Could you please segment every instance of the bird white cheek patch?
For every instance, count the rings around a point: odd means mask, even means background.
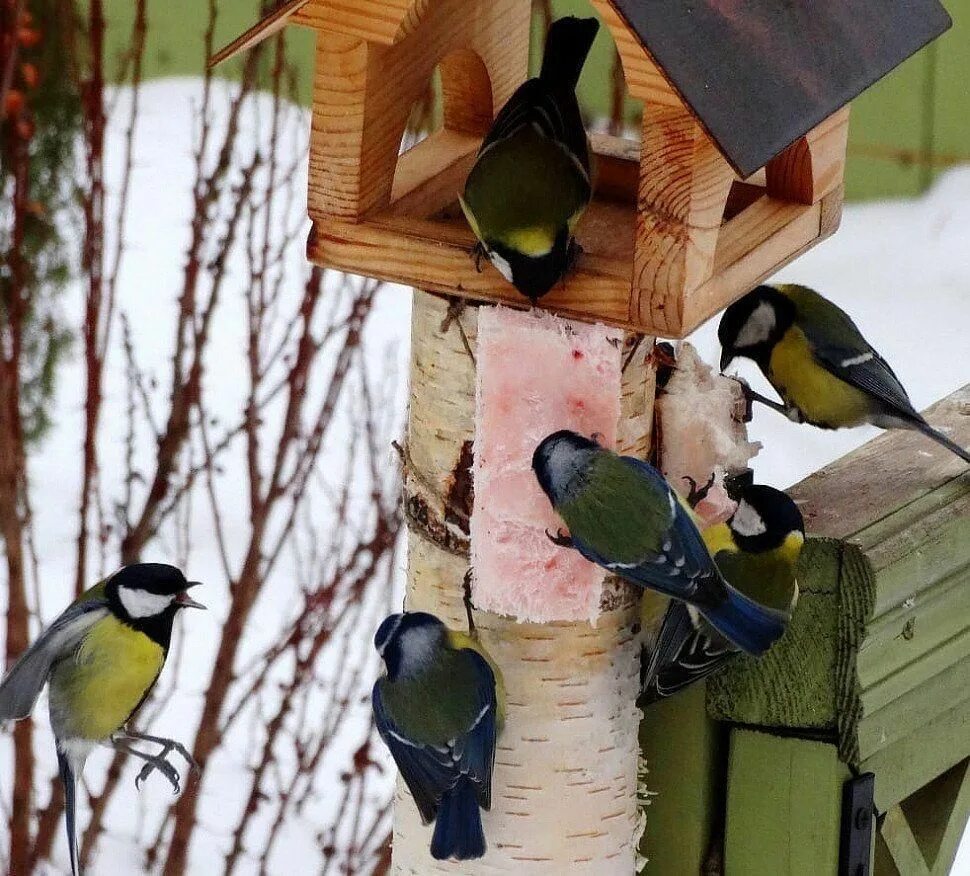
[[[622,332],[604,327],[571,322],[539,311],[522,312],[500,307],[481,308],[479,314],[477,358],[477,393],[474,465],[474,511],[471,524],[471,550],[474,573],[473,600],[478,608],[532,622],[595,620],[599,614],[604,572],[571,549],[554,546],[545,534],[563,526],[536,480],[531,467],[532,452],[545,436],[560,429],[571,429],[613,447],[620,413]]]

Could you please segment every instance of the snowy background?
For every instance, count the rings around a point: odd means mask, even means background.
[[[970,312],[970,167],[949,171],[925,197],[912,201],[847,206],[841,231],[775,278],[813,286],[849,311],[867,336],[893,366],[920,409],[970,381],[967,329]],[[198,80],[170,80],[144,86],[127,232],[129,250],[118,302],[135,329],[141,366],[162,378],[167,372],[175,293],[179,289],[190,199],[193,110],[200,100]],[[53,430],[31,463],[36,529],[46,617],[67,600],[73,578],[75,517],[66,510],[75,508],[79,479],[81,370],[75,361],[62,368]],[[753,463],[759,480],[783,488],[878,434],[873,428],[831,434],[792,424],[773,412],[758,408],[750,432],[765,448]],[[224,597],[215,587],[203,597],[212,610],[183,619],[192,629],[176,680],[179,692],[151,729],[161,734],[185,737],[197,721],[199,693],[191,666],[210,664]],[[203,872],[225,854],[225,812],[237,813],[240,755],[230,738],[209,770],[200,807],[204,838],[193,845],[192,872]],[[111,830],[89,875],[129,872],[135,837],[148,835],[143,814],[171,802],[166,783],[152,780],[137,795],[127,776],[110,817]],[[393,390],[397,415],[403,415],[411,295],[406,289],[389,288],[381,294],[367,328],[366,349],[373,362],[382,364],[391,349],[401,379]],[[217,322],[206,380],[206,391],[217,412],[224,402],[227,416],[239,408],[244,323],[227,308],[227,315]],[[101,443],[105,478],[112,478],[112,461],[122,454],[123,368],[110,368]],[[303,872],[299,863],[316,839],[312,821],[328,805],[322,800],[316,812],[289,826],[273,863],[273,872]],[[214,554],[206,545],[205,521],[199,520],[188,576],[206,580],[207,570],[217,568]],[[707,361],[717,363],[716,324],[710,323],[692,338]],[[321,467],[339,466],[350,434],[332,433]],[[120,126],[111,126],[107,148],[109,186],[122,150]],[[293,607],[264,597],[256,609],[276,617]],[[91,777],[103,770],[111,755],[96,753],[88,764]],[[241,258],[229,265],[237,283],[244,282],[247,268]],[[954,872],[970,874],[970,849],[965,848]],[[36,748],[51,761],[50,740],[40,733]],[[747,364],[740,371],[762,390],[767,387]],[[303,235],[293,241],[292,259],[303,259]],[[0,741],[0,763],[9,764],[8,738]],[[66,870],[64,841],[59,837],[56,860]],[[237,525],[245,524],[246,502],[239,496]],[[68,309],[82,297],[72,292],[66,298]],[[299,201],[290,220],[298,222],[303,211]],[[255,138],[256,112],[246,117]],[[78,821],[88,822],[83,796]],[[293,180],[296,190],[304,189],[304,178]],[[365,646],[372,631],[360,631]],[[223,487],[232,490],[231,471]],[[230,539],[235,521],[226,522]]]

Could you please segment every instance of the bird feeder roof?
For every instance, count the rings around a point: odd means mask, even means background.
[[[748,176],[950,27],[951,19],[938,0],[785,0],[609,0],[729,161],[742,176]]]
[[[741,177],[749,176],[951,26],[951,19],[939,0],[777,0],[608,0]],[[257,44],[295,19],[312,0],[285,0],[272,12],[214,56],[210,63],[215,64]],[[414,0],[367,0],[366,17],[376,38],[392,41],[400,37]],[[319,20],[339,28],[347,25],[339,16]],[[329,7],[325,0],[316,0],[315,7],[325,13]],[[386,24],[384,34],[370,19]]]

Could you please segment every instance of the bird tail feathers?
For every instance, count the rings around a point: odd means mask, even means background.
[[[729,586],[725,600],[716,606],[698,606],[711,625],[743,651],[756,656],[763,654],[776,641],[782,636],[787,626],[788,616],[784,613],[762,605]]]
[[[566,87],[572,90],[576,88],[585,62],[599,29],[599,22],[593,18],[579,18],[570,16],[556,20],[549,28],[540,76],[541,79],[552,85]]]
[[[454,787],[443,795],[437,814],[431,845],[431,855],[438,860],[468,860],[482,857],[486,850],[486,845],[479,806],[474,785],[467,776],[462,776]]]
[[[970,464],[970,450],[965,449],[956,443],[947,436],[938,430],[934,428],[924,420],[920,419],[916,424],[916,428],[921,432],[941,445],[945,447],[966,462]]]
[[[76,774],[68,755],[63,752],[58,748],[57,755],[60,777],[64,788],[65,802],[65,821],[72,876],[78,876],[79,870],[76,825]]]

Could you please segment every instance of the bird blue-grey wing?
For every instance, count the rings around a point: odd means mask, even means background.
[[[816,360],[830,373],[869,395],[886,407],[887,413],[899,415],[905,420],[922,419],[914,407],[905,389],[887,362],[868,344],[861,350],[832,344],[816,343],[812,345]]]
[[[374,685],[372,699],[376,727],[389,749],[425,823],[434,820],[443,794],[454,786],[460,777],[466,776],[474,783],[478,804],[487,810],[491,803],[491,781],[495,752],[497,707],[494,675],[487,662],[476,652],[466,649],[462,651],[474,664],[478,681],[476,693],[482,709],[463,735],[440,746],[421,744],[409,739],[405,730],[397,725],[384,707],[379,681]]]
[[[22,719],[30,714],[56,662],[74,651],[94,624],[108,614],[109,609],[106,600],[91,599],[72,605],[49,626],[17,661],[0,684],[0,720]]]
[[[604,557],[579,538],[573,536],[574,545],[586,558],[623,577],[672,597],[703,605],[723,600],[726,590],[724,583],[716,568],[699,531],[678,501],[664,478],[649,464],[632,457],[621,457],[642,478],[646,488],[662,492],[670,506],[671,522],[659,553],[652,553],[641,558],[636,562],[617,562],[614,558]]]

